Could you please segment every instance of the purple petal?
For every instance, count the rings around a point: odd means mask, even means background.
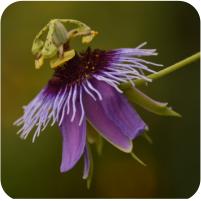
[[[101,105],[104,110],[105,113],[110,120],[117,126],[121,129],[122,133],[127,136],[131,139],[133,140],[135,138],[146,129],[148,128],[148,127],[140,117],[133,107],[131,106],[124,95],[121,94],[117,92],[114,88],[103,82],[99,82],[95,81],[94,86],[101,92],[103,99],[101,102]]]
[[[84,166],[83,179],[87,179],[89,175],[90,163],[89,155],[89,151],[87,146],[86,144],[84,151]]]
[[[73,122],[71,122],[71,115],[65,115],[61,125],[60,127],[63,139],[62,156],[62,160],[61,164],[60,169],[61,172],[65,172],[69,170],[74,167],[74,166],[78,161],[82,155],[84,151],[84,149],[86,142],[86,120],[84,116],[84,118],[81,125],[79,126],[80,117],[81,113],[81,110],[77,102],[76,106],[77,112],[76,110],[75,118]]]
[[[85,94],[84,98],[86,115],[89,121],[98,131],[102,136],[112,144],[121,150],[125,152],[131,152],[132,150],[132,142],[123,132],[117,125],[110,117],[105,110],[103,106],[103,103],[105,103],[105,100],[99,101],[94,101],[90,95],[86,94]]]

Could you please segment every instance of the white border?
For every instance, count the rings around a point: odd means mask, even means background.
[[[0,15],[2,20],[2,15],[4,11],[5,11],[8,6],[19,1],[11,0],[1,0],[0,7]],[[198,13],[200,17],[201,15],[201,1],[199,0],[186,0],[182,2],[185,2],[193,6]],[[7,195],[3,189],[1,185],[0,186],[0,200],[7,201],[13,199]],[[201,189],[199,185],[199,188],[195,194],[189,199],[193,200],[201,200]],[[28,199],[17,199],[23,201],[30,200]],[[72,201],[76,200],[80,200],[78,199],[67,199]],[[141,201],[146,200],[144,199],[135,199]],[[116,200],[125,200],[123,199],[113,199]],[[52,199],[58,201],[61,199]],[[44,199],[36,199],[41,201]],[[106,201],[110,199],[105,199]],[[101,0],[104,1],[108,1],[106,0]],[[161,199],[156,199],[159,200],[163,200]],[[172,200],[170,199],[165,199],[168,200]],[[93,200],[95,199],[91,199],[89,200]],[[184,199],[180,199],[178,200],[182,200]],[[28,1],[30,0],[25,0]],[[68,0],[71,1],[73,0]],[[80,0],[83,1],[85,0]],[[131,200],[130,198],[129,200]]]
[[[2,0],[0,6],[0,16],[2,17],[3,12],[5,11],[8,6],[16,2],[18,2],[21,0],[15,0],[17,1],[13,0]],[[185,2],[193,6],[195,9],[199,14],[200,17],[201,15],[201,4],[200,0],[185,0],[182,2]],[[76,0],[79,1],[99,1],[97,0]],[[167,0],[170,1],[179,1],[177,0]],[[98,0],[101,1],[109,1],[107,0]],[[70,1],[77,1],[75,0],[67,0]],[[45,0],[47,1],[52,1],[54,0]],[[30,0],[23,0],[26,1],[32,1]],[[122,0],[115,0],[118,1],[124,1]],[[160,1],[167,1],[165,0],[159,0]],[[67,1],[65,0],[59,0],[62,1]],[[114,0],[108,0],[111,1],[116,1]],[[126,0],[129,1],[134,1],[132,0]],[[40,1],[38,0],[33,0],[36,1]],[[151,1],[153,0],[149,0],[147,1]],[[44,0],[42,0],[44,1],[46,1]],[[139,1],[141,0],[137,0]],[[158,1],[156,0],[154,0],[156,1]]]

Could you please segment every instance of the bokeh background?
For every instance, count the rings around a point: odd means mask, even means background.
[[[34,70],[34,59],[30,51],[34,35],[52,18],[73,18],[85,22],[100,33],[90,46],[96,48],[108,49],[126,47],[134,47],[145,41],[148,41],[147,48],[158,48],[159,56],[149,59],[168,66],[199,51],[200,20],[197,11],[190,5],[183,2],[18,2],[11,5],[4,11],[1,22],[2,28],[2,78],[2,121],[1,154],[1,183],[5,191],[9,196],[17,198],[184,198],[192,196],[196,191],[200,182],[200,133],[199,126],[200,98],[200,70],[198,61],[172,74],[154,82],[147,87],[140,87],[145,93],[158,100],[167,102],[177,111],[182,114],[184,118],[164,117],[155,115],[136,107],[138,111],[150,127],[150,135],[154,143],[151,145],[141,137],[135,140],[134,145],[135,152],[148,166],[144,167],[139,164],[128,155],[121,152],[105,142],[102,156],[98,156],[93,146],[94,167],[95,169],[91,189],[87,190],[85,181],[81,179],[83,168],[83,160],[70,172],[63,174],[59,172],[61,157],[61,137],[57,126],[46,129],[35,143],[31,144],[31,136],[25,142],[16,135],[17,129],[12,124],[22,113],[22,106],[27,104],[45,84],[52,74],[48,64],[38,71]],[[76,48],[85,49],[78,41],[74,43]]]

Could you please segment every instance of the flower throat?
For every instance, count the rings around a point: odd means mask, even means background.
[[[71,86],[75,84],[81,85],[80,84],[86,79],[90,79],[90,78],[93,74],[97,73],[106,66],[107,66],[107,60],[105,56],[105,51],[97,49],[93,50],[93,51],[89,48],[85,51],[87,52],[80,53],[76,53],[76,54],[72,59],[65,63],[61,66],[55,69],[55,71],[52,78],[49,80],[49,84],[53,87],[61,87],[62,85],[66,85]]]

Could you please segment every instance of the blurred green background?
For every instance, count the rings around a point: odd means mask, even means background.
[[[148,59],[168,66],[200,50],[199,32],[200,20],[198,14],[192,6],[183,2],[20,2],[10,5],[4,12],[2,18],[2,72],[2,124],[1,153],[1,182],[4,190],[9,196],[17,198],[154,198],[182,198],[192,196],[198,188],[200,180],[200,121],[199,117],[200,107],[200,75],[199,62],[193,63],[189,66],[151,84],[147,87],[140,88],[146,93],[157,100],[166,101],[177,111],[182,114],[184,118],[164,117],[156,116],[140,108],[136,107],[139,112],[150,127],[150,135],[154,142],[152,146],[141,137],[135,140],[134,145],[135,152],[148,166],[144,167],[139,164],[128,155],[121,152],[105,142],[102,156],[98,156],[93,146],[94,167],[95,169],[91,189],[87,190],[85,181],[81,179],[83,167],[83,160],[81,159],[77,166],[68,173],[62,174],[59,171],[61,156],[61,137],[57,126],[46,129],[35,143],[31,144],[31,136],[25,142],[16,135],[17,129],[12,124],[22,113],[21,107],[30,101],[46,83],[52,73],[47,64],[40,71],[34,70],[34,59],[30,51],[34,35],[52,18],[73,18],[85,22],[100,33],[91,44],[95,48],[109,49],[125,47],[134,47],[145,41],[148,41],[147,48],[158,48],[159,56]],[[74,43],[77,48],[83,49],[78,41]]]

